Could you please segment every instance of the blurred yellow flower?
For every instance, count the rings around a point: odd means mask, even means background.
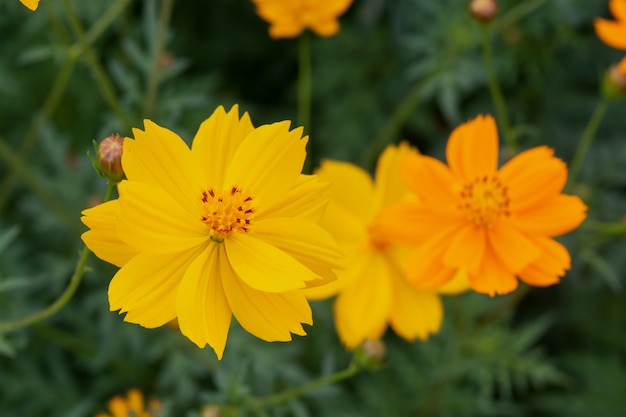
[[[107,404],[110,414],[104,413],[97,414],[96,417],[127,417],[131,416],[136,417],[156,417],[156,413],[160,412],[161,406],[160,402],[157,400],[151,400],[147,409],[145,408],[143,396],[140,391],[131,388],[127,393],[127,397],[117,396],[111,398]]]
[[[305,294],[312,299],[326,298],[338,293],[334,306],[335,325],[339,336],[346,347],[353,349],[367,339],[379,339],[389,324],[399,336],[407,340],[424,339],[439,330],[443,315],[442,303],[437,292],[417,289],[406,282],[404,269],[409,251],[405,248],[389,243],[385,229],[375,221],[381,209],[400,200],[408,191],[401,181],[398,161],[402,155],[418,153],[405,144],[398,147],[390,146],[379,157],[375,184],[368,173],[353,164],[335,161],[324,161],[317,173],[321,178],[331,183],[331,201],[322,220],[322,225],[330,231],[346,255],[344,269],[337,271],[338,279],[331,284],[306,290]]]
[[[33,11],[37,9],[39,4],[39,1],[41,0],[20,0],[21,3],[29,9]]]
[[[492,295],[508,293],[518,287],[517,277],[531,285],[544,286],[556,283],[570,266],[570,257],[565,247],[551,238],[574,230],[586,217],[586,207],[578,197],[560,194],[566,182],[567,170],[565,163],[554,157],[552,149],[542,146],[522,152],[498,170],[498,140],[496,124],[492,116],[480,116],[454,129],[449,139],[446,151],[448,166],[432,157],[410,154],[401,160],[401,174],[406,185],[419,201],[399,203],[384,211],[381,222],[394,241],[416,245],[408,265],[408,280],[426,288],[436,288],[449,281],[461,269],[467,272],[472,287],[475,291]]]
[[[609,7],[612,14],[616,20],[609,20],[601,18],[596,18],[594,21],[595,31],[599,38],[606,44],[614,48],[622,49],[626,49],[626,0],[610,0]]]
[[[82,235],[85,244],[100,258],[121,267],[109,285],[110,309],[128,313],[124,320],[150,328],[161,326],[178,317],[180,331],[201,348],[209,344],[221,359],[225,345],[232,315],[249,332],[266,341],[291,341],[291,333],[305,335],[302,323],[312,324],[310,307],[300,289],[333,280],[339,252],[331,236],[317,224],[327,201],[325,184],[316,177],[300,174],[306,154],[307,137],[302,138],[303,128],[289,130],[290,122],[286,121],[254,128],[247,113],[240,119],[237,105],[227,114],[221,105],[211,117],[201,124],[190,149],[178,135],[146,119],[145,130],[133,129],[135,139],[125,138],[122,164],[127,178],[118,185],[120,198],[84,211],[83,222],[92,229]]]
[[[348,9],[353,0],[253,0],[258,15],[265,20],[270,23],[269,33],[272,38],[284,38],[297,37],[304,29],[310,29],[318,35],[327,37],[336,34],[339,30],[338,17]]]

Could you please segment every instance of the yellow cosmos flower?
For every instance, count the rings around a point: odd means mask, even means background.
[[[610,0],[609,7],[612,14],[616,20],[609,20],[601,18],[596,18],[594,21],[595,31],[599,38],[606,44],[614,48],[622,49],[626,49],[626,0]]]
[[[336,329],[342,342],[350,349],[356,348],[366,339],[379,339],[389,324],[398,335],[408,340],[423,339],[440,330],[443,314],[442,304],[438,293],[415,288],[406,281],[404,268],[409,254],[408,249],[389,243],[385,229],[375,221],[381,209],[400,200],[408,191],[401,182],[398,162],[401,155],[418,155],[409,145],[403,144],[398,147],[390,146],[381,154],[377,167],[375,184],[365,171],[349,163],[326,160],[316,174],[331,183],[331,201],[322,220],[322,225],[330,231],[346,255],[343,269],[337,272],[338,280],[330,284],[304,291],[310,299],[325,298],[338,293],[334,308]]]
[[[151,400],[147,409],[146,409],[142,393],[136,389],[132,389],[127,392],[127,397],[117,396],[110,399],[108,403],[108,408],[111,414],[103,413],[96,414],[96,417],[127,417],[131,416],[136,417],[155,417],[161,408],[160,402],[156,400]]]
[[[327,37],[336,34],[339,30],[338,17],[348,9],[353,0],[253,0],[258,15],[265,20],[270,23],[269,33],[272,38],[285,38],[296,37],[306,29],[310,29],[318,35]]]
[[[201,348],[208,344],[222,357],[232,314],[248,332],[266,341],[291,341],[291,333],[305,335],[301,323],[312,324],[310,308],[300,289],[335,279],[331,269],[337,267],[338,250],[331,236],[317,224],[326,203],[326,185],[313,176],[300,174],[305,157],[306,137],[302,138],[302,127],[289,131],[290,122],[286,121],[254,128],[247,113],[240,120],[237,105],[228,114],[221,106],[200,127],[190,148],[174,133],[146,119],[145,130],[133,129],[135,139],[125,138],[122,163],[127,179],[118,184],[119,198],[83,212],[83,222],[92,229],[81,236],[86,245],[100,258],[121,267],[110,283],[109,290],[110,309],[128,313],[124,320],[150,328],[161,326],[178,317],[180,331]]]
[[[566,248],[551,238],[571,231],[585,219],[586,207],[578,197],[560,194],[566,182],[567,170],[565,163],[553,156],[553,151],[544,146],[534,148],[517,155],[498,170],[498,140],[496,124],[492,116],[480,116],[454,130],[449,139],[446,151],[448,166],[430,156],[408,155],[401,160],[401,173],[406,184],[419,201],[399,203],[385,211],[381,221],[394,241],[417,245],[409,260],[408,277],[410,281],[427,288],[435,288],[449,281],[459,269],[465,270],[475,291],[492,295],[508,293],[518,287],[517,277],[531,285],[544,286],[556,283],[570,266],[570,258]]]
[[[20,0],[21,3],[29,9],[33,11],[34,11],[38,8],[39,2],[41,0]]]

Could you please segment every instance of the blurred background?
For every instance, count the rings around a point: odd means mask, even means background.
[[[97,203],[107,185],[94,171],[86,154],[92,144],[115,132],[127,136],[148,117],[190,141],[199,125],[219,105],[239,104],[256,125],[297,118],[298,39],[272,40],[250,0],[175,1],[171,0],[98,1],[43,0],[38,11],[32,13],[15,0],[0,0],[0,321],[16,319],[45,308],[64,291],[81,249],[80,210]],[[579,230],[560,239],[572,253],[572,269],[559,285],[495,298],[473,293],[445,298],[446,314],[441,332],[427,341],[407,342],[388,332],[384,339],[388,353],[379,368],[265,411],[267,416],[416,416],[576,416],[626,417],[626,327],[624,215],[626,211],[626,101],[612,102],[587,156],[574,190],[589,205],[589,218]],[[134,386],[163,403],[163,416],[207,416],[206,404],[241,404],[247,397],[267,395],[345,368],[351,359],[334,332],[331,301],[314,303],[314,326],[290,343],[265,343],[246,333],[233,322],[223,361],[218,362],[211,348],[200,350],[171,326],[150,330],[122,322],[123,317],[109,311],[106,290],[115,268],[92,257],[78,292],[61,312],[30,327],[0,334],[0,415],[10,417],[82,417],[105,411],[107,399]],[[313,168],[324,158],[352,161],[371,171],[385,144],[408,140],[424,153],[442,158],[447,137],[455,126],[481,113],[494,113],[481,54],[481,26],[471,17],[465,0],[357,0],[340,20],[341,31],[331,38],[312,37],[312,113],[309,131]],[[492,25],[495,67],[521,149],[546,144],[569,163],[595,107],[601,101],[600,86],[604,72],[624,55],[602,44],[593,31],[593,17],[610,17],[606,0],[501,0],[499,16]]]

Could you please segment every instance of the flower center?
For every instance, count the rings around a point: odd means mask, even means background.
[[[201,200],[203,204],[203,213],[201,217],[201,221],[206,224],[210,230],[209,234],[211,239],[217,242],[221,242],[229,235],[234,232],[239,231],[247,232],[250,224],[250,217],[254,210],[252,206],[253,197],[245,194],[237,187],[233,186],[230,191],[219,194],[212,189],[201,192]]]
[[[385,229],[376,222],[368,227],[368,234],[370,247],[378,251],[385,251],[390,245],[390,241],[384,233]]]
[[[462,200],[458,207],[467,217],[471,221],[477,225],[482,226],[490,226],[501,217],[510,215],[509,206],[510,201],[507,193],[507,189],[495,175],[479,177],[463,185],[460,194]]]

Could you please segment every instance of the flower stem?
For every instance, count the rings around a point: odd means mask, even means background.
[[[20,319],[4,322],[0,322],[0,331],[9,331],[29,326],[35,323],[43,320],[53,315],[59,311],[71,300],[77,289],[82,279],[88,258],[91,252],[85,245],[81,252],[74,272],[67,287],[59,298],[45,309]],[[104,199],[105,202],[111,198],[115,185],[109,183]]]
[[[484,26],[482,32],[482,44],[483,58],[490,92],[494,105],[498,121],[504,134],[504,137],[509,157],[513,156],[517,151],[517,145],[515,136],[510,127],[510,123],[505,101],[496,76],[493,63],[493,58],[492,53],[490,31],[488,26]]]
[[[166,36],[173,9],[174,0],[162,0],[161,5],[161,9],[152,47],[152,52],[150,68],[148,75],[145,100],[144,103],[143,118],[149,118],[154,110],[160,82],[160,60],[163,54],[166,42]]]
[[[304,134],[310,134],[311,130],[310,122],[311,114],[311,56],[310,35],[308,31],[304,31],[299,38],[298,51],[299,49],[299,65],[298,88],[298,125],[304,127]],[[310,173],[312,166],[312,159],[310,141],[307,147],[307,155],[303,169],[303,172]]]
[[[353,360],[347,368],[338,372],[315,380],[296,388],[286,390],[277,394],[250,400],[252,407],[257,410],[267,406],[281,404],[321,387],[347,379],[358,373],[361,369],[357,361]]]
[[[569,178],[566,190],[569,192],[576,182],[586,155],[591,143],[593,140],[611,102],[610,98],[605,98],[598,103],[582,135],[570,165]]]

